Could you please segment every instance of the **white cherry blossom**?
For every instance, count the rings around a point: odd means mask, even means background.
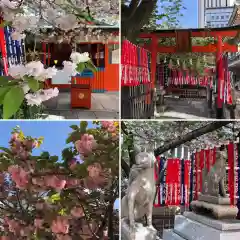
[[[86,62],[90,60],[89,54],[88,52],[82,53],[76,52],[72,52],[70,58],[72,61],[72,62],[78,64],[76,63]]]

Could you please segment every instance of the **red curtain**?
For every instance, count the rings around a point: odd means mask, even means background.
[[[230,197],[231,205],[234,205],[235,186],[234,167],[234,143],[229,143],[228,146],[228,168],[229,166],[228,175],[228,183],[229,193]]]

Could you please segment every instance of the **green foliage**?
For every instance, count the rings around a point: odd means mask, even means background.
[[[182,0],[160,0],[152,13],[151,17],[150,15],[148,21],[144,27],[145,28],[152,30],[159,29],[171,29],[178,28],[180,27],[179,22],[179,17],[181,17],[184,15],[180,12],[185,8]]]
[[[93,73],[97,71],[97,69],[95,65],[93,64],[92,60],[89,61],[85,63],[85,68],[88,69],[93,72]]]
[[[12,87],[5,95],[3,102],[3,118],[6,119],[10,118],[12,116],[17,112],[21,105],[24,99],[24,94],[23,89],[19,86],[15,87]]]
[[[28,77],[27,80],[29,88],[34,92],[38,91],[40,87],[39,81],[35,79],[32,77]]]

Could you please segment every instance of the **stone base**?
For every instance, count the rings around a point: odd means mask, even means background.
[[[238,211],[237,207],[228,205],[221,205],[204,201],[196,200],[198,201],[192,201],[190,205],[193,211],[199,214],[211,217],[213,217],[216,219],[232,219],[236,218]]]
[[[175,233],[173,229],[164,229],[163,234],[163,240],[187,240],[183,238]]]
[[[157,230],[153,228],[145,227],[140,223],[135,223],[135,228],[136,230],[135,235],[135,239],[132,239],[128,222],[127,223],[127,219],[123,218],[122,220],[121,218],[121,239],[124,240],[154,240],[158,239],[157,234]]]
[[[215,220],[204,216],[198,215],[192,212],[185,212],[184,215],[179,215],[175,217],[175,224],[173,230],[164,230],[163,235],[163,240],[183,240],[181,239],[188,240],[233,240],[240,239],[240,221],[236,220]]]
[[[230,205],[230,198],[226,197],[218,197],[207,195],[199,194],[198,199],[199,201],[203,201],[209,203],[221,205]]]

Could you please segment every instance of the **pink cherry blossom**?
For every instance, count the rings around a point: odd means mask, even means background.
[[[78,164],[76,160],[77,159],[71,159],[73,160],[69,161],[69,168],[72,170],[74,170]]]
[[[18,222],[13,219],[11,219],[5,218],[5,220],[8,225],[9,231],[15,233],[20,230],[20,226]]]
[[[2,236],[1,235],[0,240],[9,240],[11,239],[7,236]]]
[[[108,126],[112,126],[113,124],[113,122],[109,121],[101,121],[102,127],[106,129],[110,127]]]
[[[116,127],[114,125],[110,125],[107,130],[109,130],[107,131],[111,133],[116,132]]]
[[[76,141],[75,145],[78,152],[81,154],[85,155],[91,153],[92,151],[96,146],[96,142],[93,136],[94,135],[85,134],[83,135],[82,135],[80,140]]]
[[[8,172],[11,174],[12,180],[16,183],[16,187],[20,189],[26,188],[27,185],[29,180],[29,174],[22,168],[16,165],[13,165],[8,168]]]
[[[29,227],[22,227],[20,230],[20,236],[27,237],[31,235],[32,230],[32,226],[27,226]]]
[[[43,222],[44,224],[44,220],[42,219],[35,219],[34,222],[34,226],[37,228],[42,228]]]
[[[47,176],[45,179],[46,185],[53,188],[58,191],[62,190],[65,186],[67,181],[65,180],[60,179],[56,176]]]
[[[90,177],[94,178],[99,176],[102,171],[102,168],[100,164],[98,163],[94,163],[96,164],[90,165],[88,166],[87,169],[88,172]]]
[[[11,140],[16,140],[18,138],[19,134],[17,133],[13,133],[11,137]]]
[[[69,231],[69,223],[67,218],[62,216],[58,216],[57,219],[52,222],[51,228],[52,232],[58,234],[58,233],[67,234]]]
[[[75,218],[79,218],[83,216],[84,216],[84,212],[82,208],[80,207],[74,207],[71,211],[72,216],[77,217]]]

